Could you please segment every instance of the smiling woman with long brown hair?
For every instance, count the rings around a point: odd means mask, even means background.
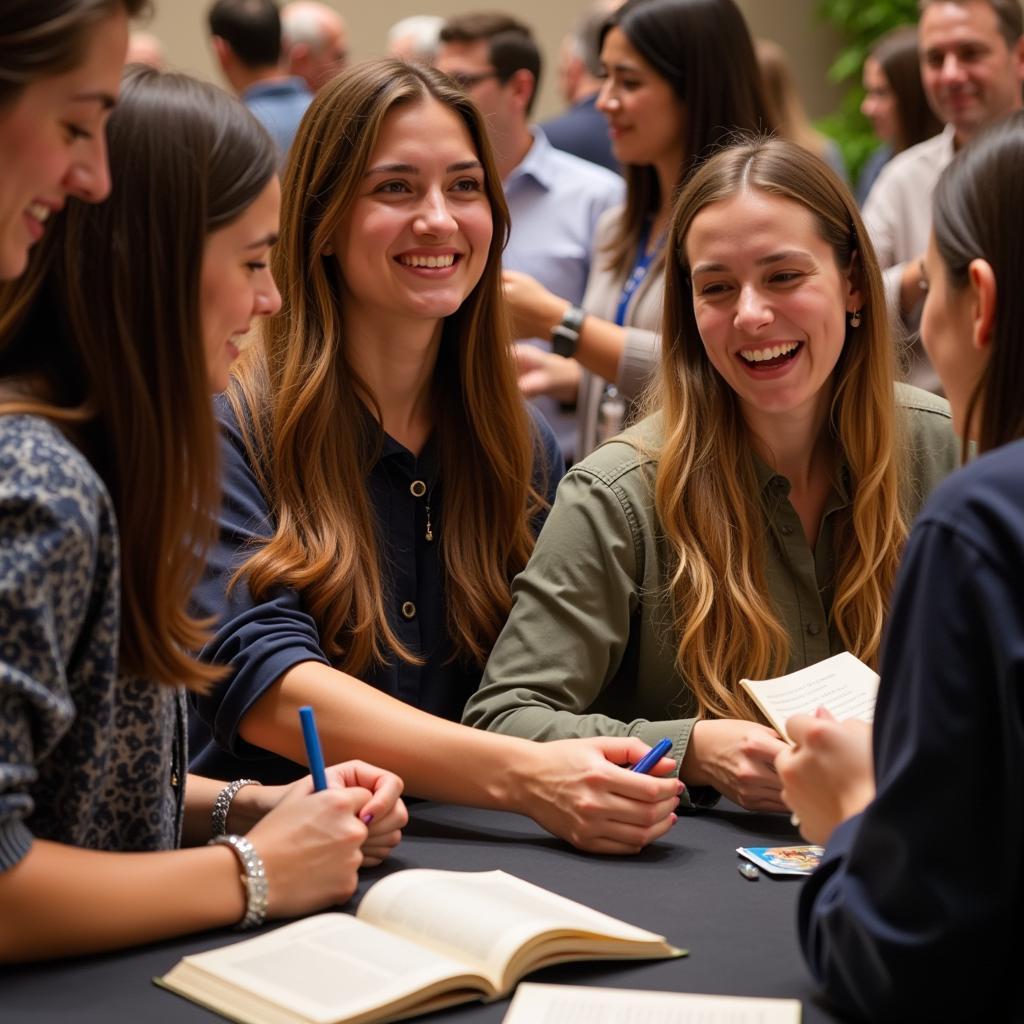
[[[524,567],[562,467],[554,436],[542,421],[532,419],[517,389],[501,301],[500,259],[509,221],[481,117],[467,97],[438,71],[376,60],[350,69],[319,93],[300,127],[285,178],[282,238],[274,259],[284,304],[238,372],[224,407],[226,499],[221,534],[196,601],[219,622],[205,657],[228,668],[228,680],[198,702],[193,765],[206,773],[284,781],[299,773],[303,749],[295,708],[315,704],[326,750],[366,758],[400,773],[415,795],[523,811],[580,846],[607,852],[635,851],[669,827],[678,784],[622,770],[648,749],[637,741],[589,741],[552,747],[487,735],[456,724],[511,605],[511,578]]]

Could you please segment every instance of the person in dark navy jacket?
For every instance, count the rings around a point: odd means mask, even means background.
[[[1016,113],[964,148],[943,175],[935,192],[933,235],[925,262],[929,287],[922,323],[922,339],[947,393],[958,433],[982,453],[937,489],[916,521],[901,564],[885,646],[873,733],[859,723],[836,723],[825,712],[792,718],[786,727],[796,745],[776,760],[786,799],[808,840],[828,843],[823,861],[802,892],[799,919],[801,942],[810,967],[831,998],[848,1014],[861,1020],[1024,1020],[1020,925],[1024,907],[1024,404],[1024,300],[1019,286],[1024,270],[1024,198],[1018,184],[1024,157],[1024,113]]]

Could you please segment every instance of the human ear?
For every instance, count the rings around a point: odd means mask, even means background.
[[[859,250],[855,249],[851,256],[849,267],[843,275],[846,294],[846,312],[851,313],[861,310],[864,304],[861,287],[861,281],[863,270]]]
[[[972,346],[980,352],[985,352],[990,348],[995,319],[995,309],[997,294],[997,284],[992,266],[984,259],[976,258],[968,265],[968,281],[971,293]]]
[[[537,86],[536,78],[528,69],[520,68],[509,78],[508,83],[512,88],[513,94],[516,98],[520,109],[525,112]]]

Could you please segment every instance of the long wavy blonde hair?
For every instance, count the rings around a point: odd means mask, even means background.
[[[862,326],[850,328],[832,378],[833,395],[827,423],[837,458],[847,465],[852,502],[835,526],[836,564],[831,619],[846,648],[868,663],[876,662],[891,589],[908,526],[899,488],[907,454],[894,401],[895,362],[878,265],[851,194],[823,162],[791,142],[760,139],[727,149],[706,163],[686,185],[675,207],[669,243],[663,334],[662,378],[659,397],[664,425],[655,489],[656,509],[674,559],[668,582],[679,639],[677,667],[695,693],[701,716],[758,719],[760,713],[736,685],[740,678],[766,678],[786,671],[790,650],[789,634],[768,597],[764,524],[752,445],[735,393],[711,365],[697,329],[685,245],[692,221],[704,208],[751,188],[798,203],[812,213],[842,272],[852,274],[863,301]]]
[[[500,261],[508,230],[508,214],[483,123],[471,101],[439,72],[388,59],[354,65],[321,91],[306,114],[292,148],[283,186],[282,233],[272,261],[283,302],[280,314],[265,324],[262,342],[241,364],[229,393],[251,460],[274,517],[274,534],[241,565],[234,581],[245,577],[256,597],[281,584],[299,590],[316,622],[326,654],[341,669],[356,674],[395,655],[414,664],[421,660],[404,646],[388,624],[377,528],[366,484],[384,437],[378,422],[364,412],[376,399],[348,360],[343,316],[344,284],[338,260],[329,254],[330,241],[353,203],[388,113],[398,108],[431,100],[444,104],[465,124],[483,166],[494,231],[483,276],[458,311],[445,320],[433,384],[434,427],[444,491],[444,529],[440,535],[449,628],[455,658],[482,666],[511,608],[510,582],[533,551],[531,519],[544,502],[531,483],[536,441],[529,415],[519,393],[510,353],[510,332],[501,296]]]

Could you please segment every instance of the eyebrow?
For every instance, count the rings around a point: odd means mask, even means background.
[[[610,65],[601,62],[602,66],[606,72],[614,71],[638,74],[642,73],[642,69],[639,65],[621,61]]]
[[[793,258],[811,259],[808,253],[798,250],[788,250],[765,256],[755,261],[755,265],[760,266],[770,265]],[[691,273],[695,276],[703,273],[728,271],[726,264],[706,262],[694,267]]]
[[[246,245],[245,249],[256,249],[266,247],[270,247],[277,243],[279,236],[274,233],[268,233],[267,235]]]
[[[364,178],[377,174],[393,173],[420,174],[420,168],[415,165],[400,163],[378,165],[366,171]],[[470,160],[450,164],[446,170],[446,174],[466,170],[483,169],[479,160]]]
[[[75,95],[71,98],[71,102],[98,102],[104,110],[111,110],[116,104],[116,98],[111,94],[104,92],[88,92]]]

